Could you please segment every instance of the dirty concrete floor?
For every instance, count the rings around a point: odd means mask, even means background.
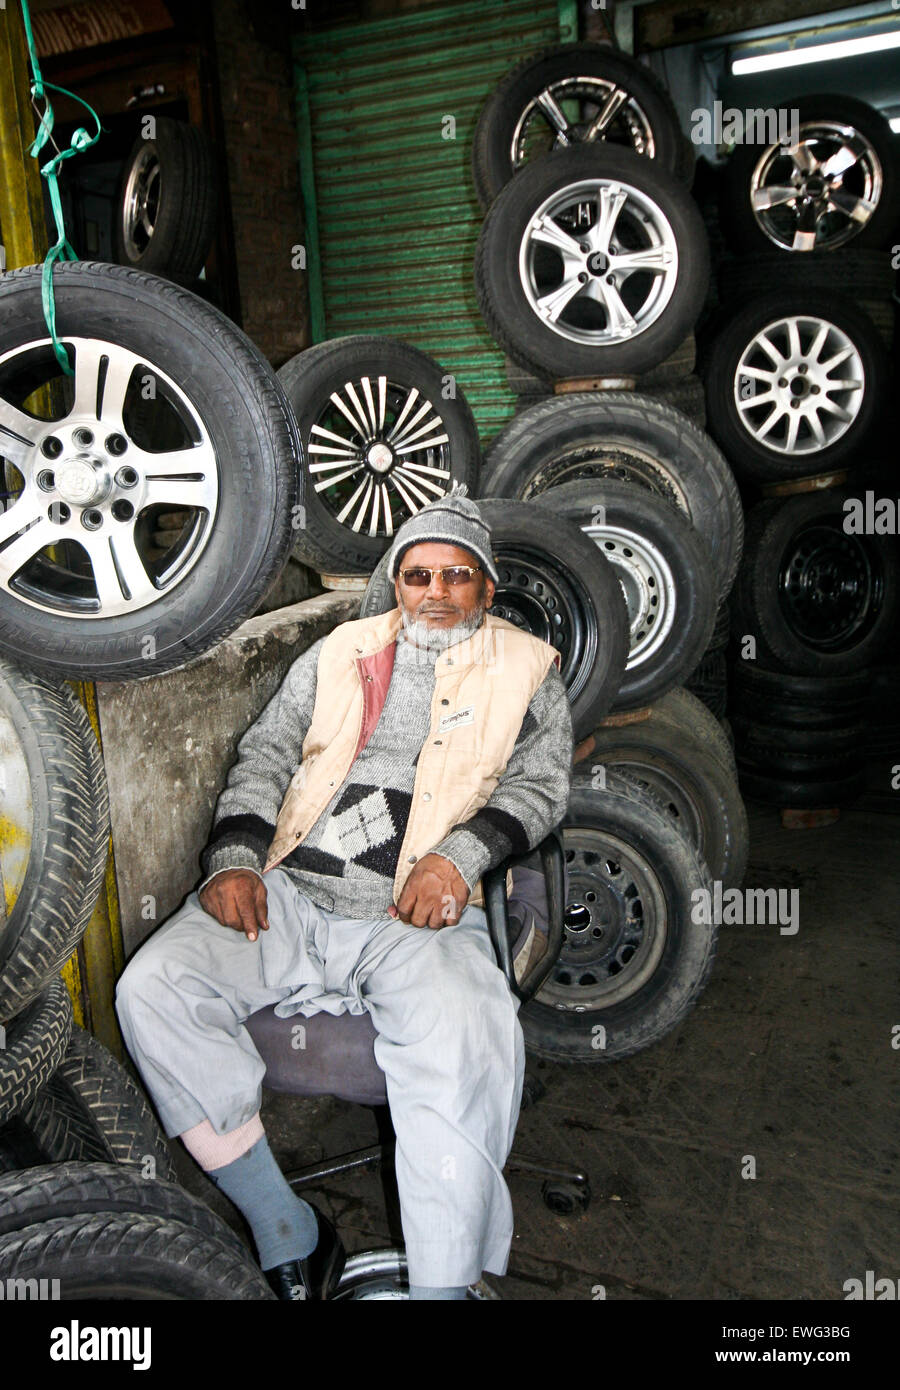
[[[506,1278],[488,1277],[504,1300],[591,1300],[600,1284],[609,1299],[841,1299],[848,1278],[895,1276],[900,1236],[900,1130],[894,1093],[900,1054],[892,1045],[892,1028],[900,1024],[898,927],[900,923],[900,823],[896,816],[849,810],[837,824],[817,830],[783,831],[776,811],[750,805],[751,859],[745,887],[800,889],[800,927],[793,937],[767,926],[721,927],[718,955],[708,989],[683,1027],[653,1048],[619,1063],[571,1066],[530,1062],[547,1089],[543,1099],[521,1114],[515,1149],[588,1171],[594,1194],[589,1210],[571,1217],[555,1216],[542,1204],[539,1181],[510,1175],[517,1228]],[[274,1149],[285,1170],[377,1141],[372,1111],[332,1100],[306,1101],[267,1094],[262,1114]],[[349,1252],[392,1244],[380,1176],[367,1173],[332,1179],[307,1193],[336,1219]],[[236,1225],[234,1211],[179,1151],[176,1160],[183,1181]]]

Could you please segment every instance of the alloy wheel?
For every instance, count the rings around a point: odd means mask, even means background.
[[[600,347],[629,341],[647,329],[663,314],[675,291],[679,262],[675,233],[662,211],[647,194],[620,179],[591,178],[558,189],[541,203],[530,220],[519,247],[519,278],[530,307],[548,328],[570,341]]]

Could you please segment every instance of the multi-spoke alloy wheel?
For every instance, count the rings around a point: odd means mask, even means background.
[[[627,1056],[655,1042],[684,1018],[706,984],[715,952],[716,926],[692,911],[695,891],[710,888],[710,871],[660,801],[650,791],[615,770],[575,766],[572,790],[564,823],[567,890],[562,951],[547,982],[520,1013],[527,1048],[544,1057],[597,1063]]]
[[[298,557],[322,572],[369,573],[403,521],[447,493],[455,482],[466,483],[474,495],[478,479],[479,447],[475,424],[459,383],[428,356],[395,339],[362,335],[325,342],[294,357],[278,373],[295,410],[308,458],[307,523],[296,550]]]
[[[45,332],[38,268],[12,273],[0,285],[0,477],[4,496],[0,525],[0,646],[30,665],[64,675],[115,679],[147,675],[185,663],[230,631],[253,611],[287,556],[299,483],[295,424],[272,371],[248,341],[216,311],[168,283],[126,269],[78,262],[56,268],[57,323],[74,372],[64,375]]]
[[[494,336],[518,365],[552,378],[646,372],[678,348],[692,328],[705,293],[709,263],[705,232],[695,205],[672,175],[628,149],[581,145],[533,161],[516,174],[492,206],[481,233],[476,260],[476,286],[483,315]]]
[[[878,247],[890,245],[900,209],[894,136],[885,117],[864,103],[841,96],[815,96],[783,102],[780,109],[790,117],[789,133],[783,143],[747,143],[739,146],[729,160],[722,191],[722,215],[726,233],[736,250],[794,253],[829,252],[846,245]]]
[[[551,48],[523,60],[498,84],[482,111],[473,140],[473,174],[481,208],[486,209],[516,170],[540,155],[583,143],[624,147],[654,161],[688,183],[693,170],[692,149],[681,133],[676,112],[665,89],[641,63],[604,45],[585,43]]]
[[[859,414],[866,385],[862,359],[851,338],[837,326],[822,317],[789,317],[772,321],[755,334],[738,363],[734,384],[735,405],[744,428],[758,441],[765,440],[769,449],[790,454],[815,452],[839,440]]]
[[[180,583],[200,558],[212,532],[218,510],[219,484],[215,450],[200,416],[183,390],[154,364],[113,343],[74,337],[66,340],[74,356],[74,377],[69,394],[65,379],[55,383],[65,413],[44,420],[19,409],[5,392],[0,395],[0,441],[10,483],[0,524],[0,587],[34,608],[90,619],[112,618],[148,607]],[[137,414],[140,386],[132,384],[142,371],[153,381],[162,413],[163,392],[172,410],[165,423],[172,428],[176,420],[185,428],[181,447],[156,451],[146,444]],[[153,550],[147,515],[158,508],[183,512],[183,527],[176,545],[162,555]],[[49,344],[37,341],[0,357],[0,381],[17,381]]]
[[[830,291],[823,306],[821,291],[788,289],[756,297],[742,308],[721,314],[719,331],[707,342],[705,375],[708,428],[736,470],[747,477],[767,481],[817,474],[856,463],[876,426],[887,394],[888,362],[879,331],[852,301]]]

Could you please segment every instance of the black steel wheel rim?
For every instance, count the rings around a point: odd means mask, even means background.
[[[449,491],[451,484],[450,438],[440,412],[416,387],[391,381],[385,374],[368,373],[332,392],[315,417],[308,439],[309,470],[315,493],[335,523],[366,537],[391,537],[405,520]]]
[[[667,914],[664,894],[657,876],[648,860],[633,846],[604,830],[578,827],[564,829],[568,888],[564,920],[564,945],[552,973],[537,995],[538,1002],[568,1012],[587,1012],[607,1008],[629,998],[642,989],[658,967],[667,937]]]
[[[806,645],[821,651],[840,652],[852,649],[871,631],[880,610],[883,596],[883,574],[877,556],[857,537],[846,534],[837,518],[812,521],[795,533],[783,556],[778,575],[779,600],[782,612],[792,632]]]
[[[491,608],[491,613],[552,644],[561,654],[561,675],[571,702],[584,689],[597,656],[598,646],[597,616],[589,593],[579,577],[552,557],[531,546],[527,548],[495,541],[494,552],[499,579]]]

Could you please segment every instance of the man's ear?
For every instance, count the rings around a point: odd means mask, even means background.
[[[483,575],[483,596],[484,606],[487,610],[491,605],[495,591],[495,587],[494,583],[487,575]]]

